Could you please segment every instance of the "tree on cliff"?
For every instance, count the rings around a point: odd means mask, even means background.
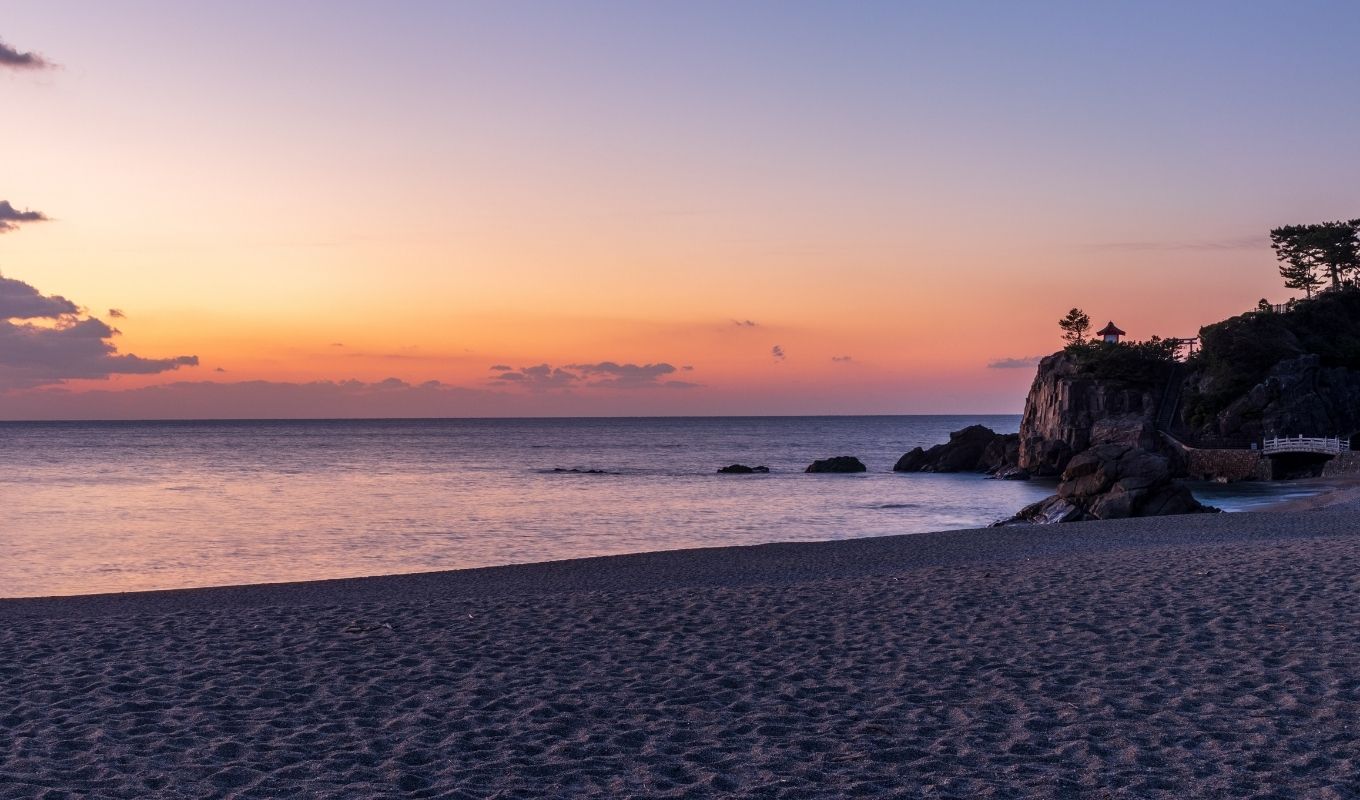
[[[1289,225],[1274,229],[1269,233],[1280,264],[1279,270],[1287,288],[1303,289],[1310,298],[1316,289],[1328,281],[1334,290],[1360,271],[1360,219],[1303,225]]]
[[[1070,344],[1075,344],[1084,341],[1091,324],[1089,316],[1079,308],[1072,308],[1065,317],[1058,321],[1058,325],[1063,332],[1061,337]]]

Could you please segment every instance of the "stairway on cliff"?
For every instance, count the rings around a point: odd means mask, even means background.
[[[1174,426],[1179,407],[1183,384],[1186,377],[1186,370],[1184,365],[1180,362],[1173,364],[1161,399],[1159,403],[1156,420],[1156,430],[1170,435]]]

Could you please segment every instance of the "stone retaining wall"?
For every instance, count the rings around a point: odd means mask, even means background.
[[[1230,481],[1253,480],[1271,480],[1271,463],[1260,450],[1196,448],[1189,447],[1169,437],[1163,437],[1166,444],[1178,453],[1186,477],[1196,480],[1221,480]]]
[[[1259,450],[1186,448],[1184,452],[1187,476],[1193,479],[1238,481],[1243,480],[1269,480],[1271,476],[1271,463]]]
[[[1328,461],[1323,469],[1323,476],[1360,474],[1360,451],[1344,451]]]

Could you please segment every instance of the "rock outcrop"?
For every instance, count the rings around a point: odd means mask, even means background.
[[[1065,469],[1055,495],[1026,507],[1014,517],[999,524],[1041,524],[1208,512],[1218,510],[1200,504],[1183,484],[1173,479],[1170,459],[1128,444],[1103,444],[1089,449],[1071,458]]]
[[[741,464],[733,464],[718,469],[716,473],[723,474],[754,474],[758,473],[762,474],[771,472],[767,466],[759,466],[753,467]]]
[[[867,468],[858,458],[851,456],[839,456],[826,459],[817,460],[807,467],[805,473],[853,473],[866,472]]]
[[[1326,367],[1319,355],[1309,354],[1283,360],[1274,365],[1264,379],[1239,396],[1210,419],[1202,421],[1197,434],[1205,439],[1236,442],[1256,442],[1269,437],[1302,435],[1317,436],[1346,435],[1360,430],[1360,372],[1342,367]],[[1189,392],[1202,392],[1207,379],[1197,374],[1188,387]]]
[[[1018,440],[1018,467],[1035,475],[1044,476],[1061,475],[1072,457],[1095,445],[1116,443],[1151,450],[1157,449],[1156,416],[1165,382],[1096,377],[1080,370],[1075,357],[1060,351],[1041,360],[1027,399]]]
[[[999,434],[982,425],[973,425],[951,433],[948,442],[925,449],[917,447],[902,456],[892,468],[899,472],[980,472],[992,474],[1006,472],[1008,477],[1020,477],[1014,468],[1018,466],[1019,434]]]

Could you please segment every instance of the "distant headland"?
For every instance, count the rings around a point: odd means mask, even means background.
[[[1264,300],[1242,314],[1202,327],[1195,337],[1159,337],[1130,341],[1113,320],[1091,337],[1091,316],[1075,307],[1058,322],[1065,348],[1042,359],[1028,394],[1019,434],[1004,435],[976,426],[954,433],[949,443],[905,454],[895,468],[899,471],[982,471],[1004,478],[1059,477],[1058,493],[1025,509],[1009,522],[1053,522],[1212,511],[1197,502],[1180,480],[1276,480],[1319,475],[1360,474],[1360,219],[1276,228],[1270,234],[1285,287],[1305,293],[1280,304]]]

